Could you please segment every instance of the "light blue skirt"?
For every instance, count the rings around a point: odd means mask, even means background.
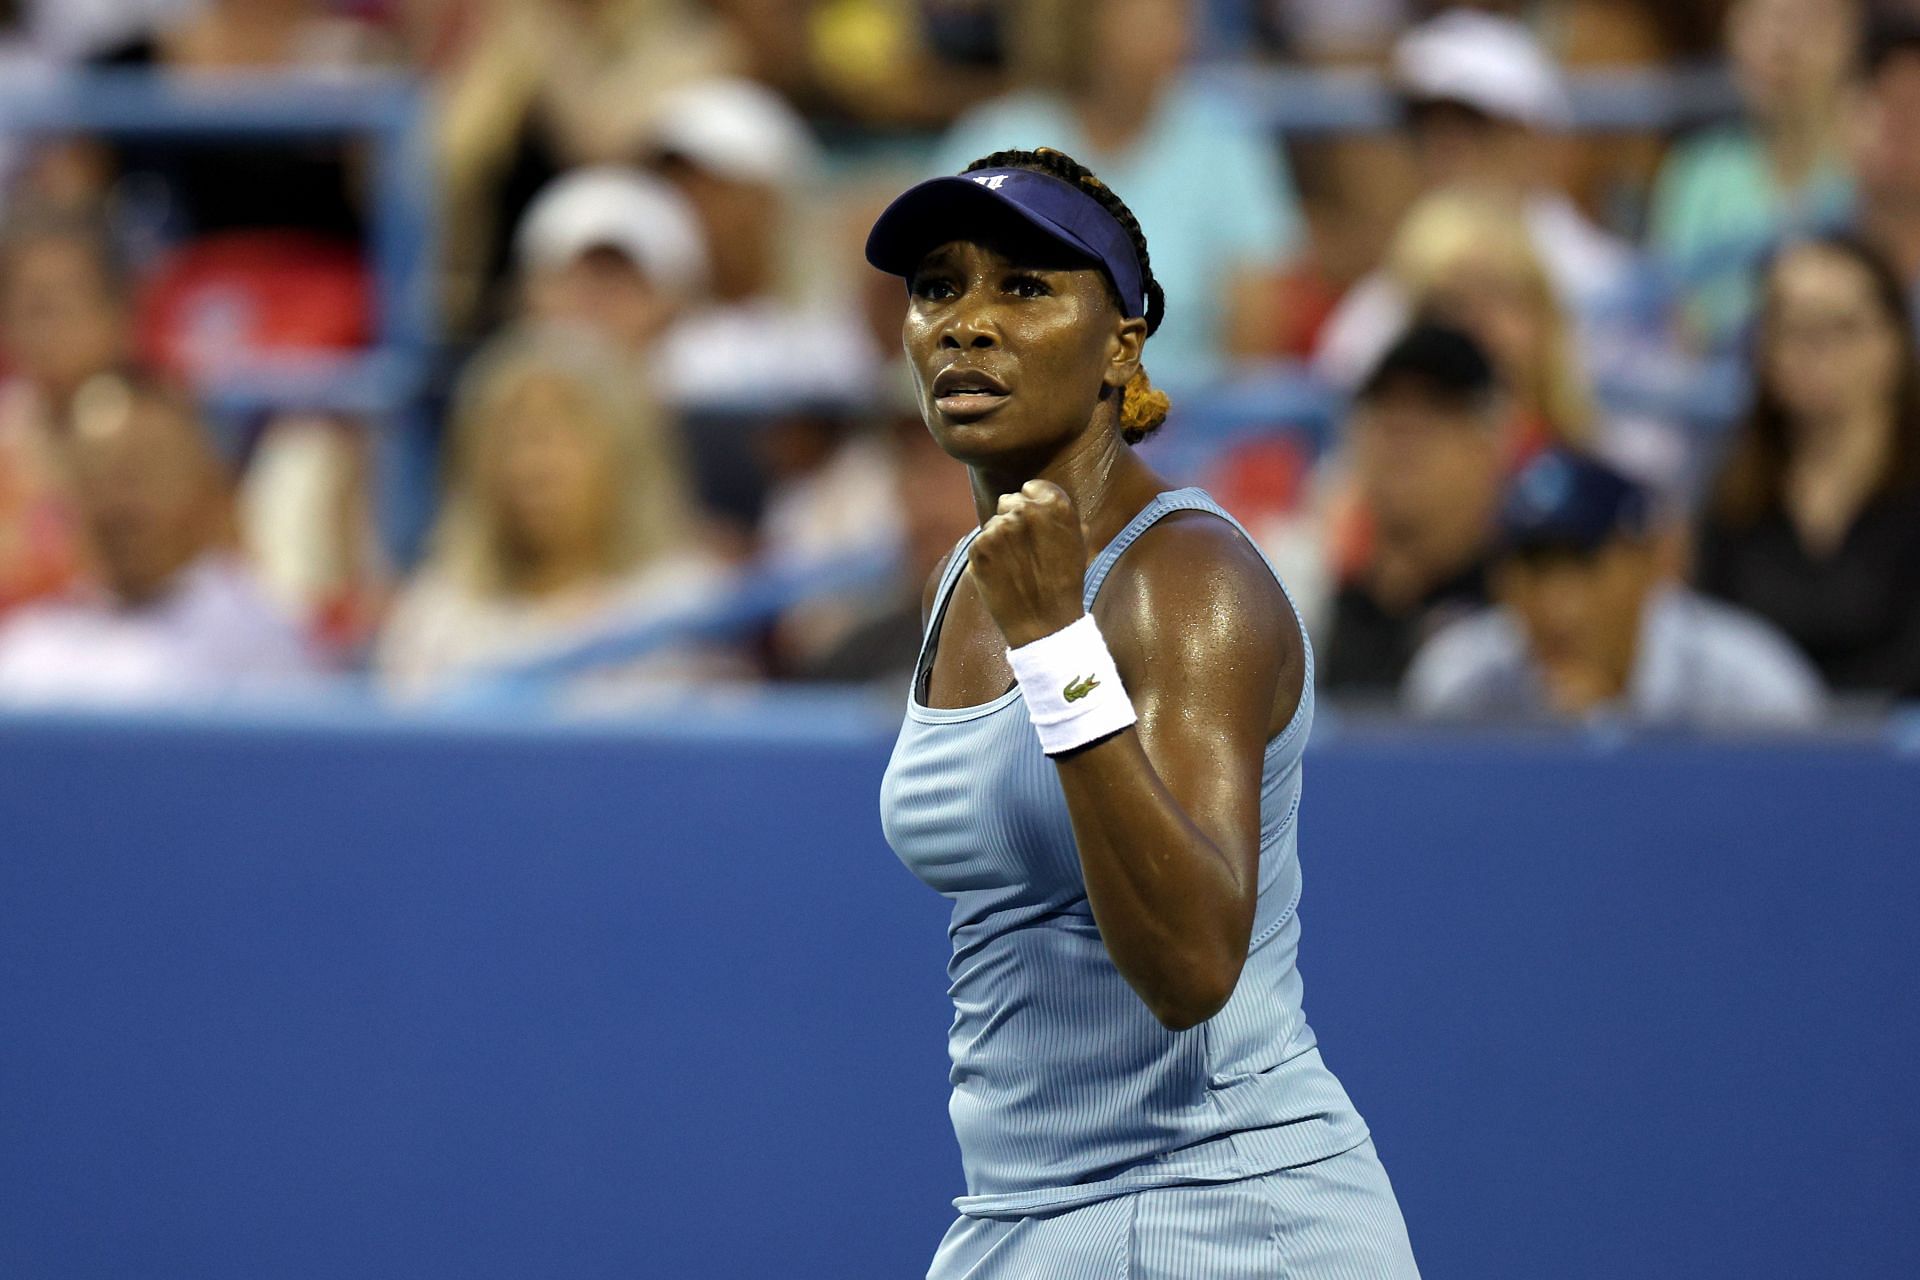
[[[928,1280],[1279,1280],[1419,1280],[1405,1225],[1387,1176],[1370,1141],[1329,1159],[1235,1182],[1173,1186],[1134,1192],[1051,1215],[1013,1218],[960,1217],[946,1235],[928,1273]]]

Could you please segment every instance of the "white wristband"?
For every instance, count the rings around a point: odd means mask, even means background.
[[[1094,618],[1088,613],[1067,627],[1028,644],[1008,650],[1008,657],[1045,753],[1051,756],[1089,743],[1136,723],[1137,716]]]

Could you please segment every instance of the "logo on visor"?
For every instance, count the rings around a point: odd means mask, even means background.
[[[998,190],[1007,179],[1008,175],[1004,174],[986,175],[974,177],[973,181],[991,190]]]

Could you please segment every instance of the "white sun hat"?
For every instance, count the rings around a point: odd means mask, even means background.
[[[696,214],[687,201],[670,183],[631,167],[610,165],[575,169],[554,180],[538,194],[523,218],[516,237],[516,254],[523,268],[551,269],[568,265],[593,248],[611,248],[625,255],[656,288],[683,295],[697,292],[706,281],[708,265],[704,236]]]
[[[720,78],[696,82],[666,93],[657,110],[648,140],[656,151],[682,156],[701,168],[735,181],[787,186],[805,177],[816,161],[819,146],[807,124],[778,94],[758,83],[742,79]]]
[[[1544,130],[1565,129],[1572,123],[1572,106],[1559,68],[1531,32],[1518,21],[1477,11],[1451,10],[1407,32],[1394,48],[1393,77],[1396,88],[1411,100],[1457,102],[1494,118]]]

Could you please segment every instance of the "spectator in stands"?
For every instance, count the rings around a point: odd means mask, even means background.
[[[191,404],[181,394],[150,381],[101,374],[74,396],[69,429],[76,491],[98,558],[101,582],[97,592],[21,609],[0,628],[0,697],[15,703],[65,701],[136,703],[179,700],[283,687],[310,673],[310,660],[295,631],[268,600],[234,546],[229,479]]]
[[[1474,191],[1454,190],[1431,194],[1411,211],[1395,242],[1387,269],[1402,286],[1415,313],[1456,326],[1472,335],[1494,361],[1509,398],[1511,418],[1501,441],[1507,462],[1514,467],[1549,443],[1582,443],[1594,434],[1596,415],[1572,329],[1545,267],[1527,236],[1524,218],[1507,202]]]
[[[805,122],[773,92],[747,80],[715,79],[689,85],[663,96],[646,144],[661,173],[678,186],[700,218],[711,257],[710,304],[690,310],[669,333],[662,352],[664,387],[672,402],[691,410],[757,405],[861,402],[869,393],[878,357],[858,320],[844,305],[814,298],[796,257],[809,252],[797,208],[818,162],[818,146]]]
[[[1563,307],[1582,324],[1582,338],[1592,339],[1590,319],[1627,284],[1635,261],[1628,245],[1597,228],[1556,183],[1556,138],[1571,122],[1571,108],[1560,72],[1526,28],[1509,18],[1454,9],[1407,33],[1395,48],[1393,78],[1404,100],[1423,183],[1427,191],[1462,190],[1513,203],[1539,261],[1550,274]],[[1383,272],[1358,283],[1329,321],[1315,359],[1318,371],[1341,386],[1353,386],[1406,324],[1413,309],[1402,284]]]
[[[684,426],[666,403],[661,346],[668,331],[706,297],[710,270],[705,236],[694,208],[672,184],[652,173],[625,165],[604,165],[575,170],[555,179],[534,201],[515,236],[522,316],[540,327],[576,330],[606,344],[628,366],[632,410],[677,437]],[[752,460],[729,455],[726,466],[751,469]]]
[[[1857,174],[1857,205],[1854,211],[1854,228],[1890,260],[1914,300],[1910,309],[1920,316],[1920,129],[1914,126],[1920,119],[1920,8],[1899,19],[1888,19],[1877,26],[1870,41],[1864,87],[1855,131],[1853,156]]]
[[[515,236],[524,314],[539,325],[575,327],[597,336],[615,349],[642,358],[650,356],[669,327],[702,292],[708,275],[707,245],[695,211],[672,185],[641,171],[620,166],[595,166],[561,175],[535,199]]]
[[[1754,305],[1754,267],[1785,233],[1841,223],[1852,199],[1845,126],[1862,25],[1859,0],[1738,0],[1728,16],[1726,39],[1747,116],[1740,122],[1710,130],[1678,146],[1662,168],[1655,191],[1650,232],[1652,242],[1686,283],[1686,327],[1697,347],[1722,348],[1742,334]]]
[[[1444,719],[1584,718],[1609,714],[1642,723],[1713,729],[1807,726],[1823,715],[1824,696],[1818,676],[1787,640],[1758,618],[1693,594],[1670,581],[1648,491],[1595,459],[1555,449],[1537,458],[1515,478],[1500,508],[1502,556],[1493,578],[1500,605],[1458,622],[1429,640],[1408,671],[1404,698],[1420,716]]]
[[[762,451],[773,477],[758,527],[758,552],[765,562],[802,570],[863,558],[879,560],[900,555],[910,514],[897,503],[899,457],[882,428],[863,414],[791,415],[763,436]],[[804,665],[813,656],[836,647],[843,636],[860,625],[871,606],[871,588],[862,583],[844,592],[823,592],[785,611],[773,639],[777,664],[782,670]]]
[[[671,436],[635,396],[631,367],[606,348],[573,332],[527,332],[499,340],[481,354],[461,380],[453,413],[447,486],[426,561],[396,607],[376,653],[377,670],[390,692],[410,698],[428,695],[617,628],[635,626],[711,602],[724,583],[723,573],[701,547],[685,477]],[[610,669],[579,687],[598,698],[644,694],[727,668],[702,654],[679,645]]]
[[[1507,402],[1492,362],[1473,339],[1457,330],[1424,324],[1411,330],[1390,349],[1358,391],[1349,440],[1356,496],[1365,527],[1364,543],[1348,568],[1335,598],[1320,679],[1324,688],[1343,693],[1386,695],[1395,690],[1416,650],[1439,625],[1486,602],[1486,564],[1503,469],[1502,434]]]
[[[1015,50],[1025,67],[1024,88],[962,116],[940,146],[935,168],[950,174],[995,151],[1043,145],[1066,151],[1124,192],[1153,246],[1153,271],[1175,301],[1155,339],[1154,379],[1174,391],[1209,381],[1233,358],[1264,355],[1277,344],[1281,323],[1276,275],[1304,246],[1304,225],[1281,145],[1231,100],[1214,94],[1183,72],[1194,38],[1193,0],[1026,0]]]
[[[1548,443],[1587,446],[1645,476],[1661,476],[1663,491],[1687,491],[1700,466],[1696,441],[1679,426],[1647,417],[1603,412],[1594,401],[1584,357],[1588,349],[1563,305],[1514,205],[1483,193],[1461,190],[1437,192],[1423,200],[1409,215],[1395,243],[1387,271],[1403,287],[1417,314],[1455,324],[1472,334],[1492,356],[1509,391],[1511,414],[1503,442],[1507,464],[1514,469]]]
[[[15,217],[0,242],[0,362],[8,372],[0,387],[0,613],[27,600],[71,590],[85,576],[88,557],[81,517],[72,495],[66,464],[64,430],[77,391],[97,375],[118,368],[128,356],[130,323],[125,276],[105,232],[93,221],[27,212]]]
[[[867,594],[866,608],[826,646],[801,652],[794,664],[797,678],[847,683],[868,682],[904,689],[913,671],[923,628],[923,595],[927,582],[943,558],[979,520],[965,470],[936,445],[917,412],[900,415],[890,424],[884,440],[891,472],[888,483],[900,524],[901,566],[888,591]]]
[[[663,95],[682,85],[742,69],[745,57],[722,23],[697,0],[482,0],[451,11],[416,37],[427,49],[442,92],[438,137],[447,222],[448,306],[456,330],[483,331],[511,309],[496,288],[510,274],[511,232],[536,194],[560,173],[579,166],[629,162],[638,155]]]
[[[1883,257],[1851,237],[1826,237],[1791,245],[1766,277],[1754,407],[1738,433],[1713,492],[1700,537],[1697,578],[1702,589],[1766,616],[1801,646],[1838,693],[1920,695],[1920,375],[1905,292]]]
[[[1558,185],[1557,136],[1571,125],[1572,108],[1560,70],[1530,32],[1511,19],[1455,8],[1403,36],[1394,52],[1393,75],[1407,110],[1417,156],[1429,189],[1455,186],[1478,189],[1518,200],[1540,260],[1548,264],[1569,306],[1582,310],[1619,287],[1632,262],[1631,250],[1623,242],[1595,226]]]
[[[826,235],[809,200],[817,173],[818,147],[807,125],[776,94],[747,80],[717,79],[686,86],[664,96],[646,145],[660,173],[680,188],[699,215],[712,256],[711,287],[705,304],[689,308],[664,339],[660,359],[662,393],[681,414],[704,506],[743,543],[761,520],[770,489],[805,480],[790,463],[805,469],[834,455],[813,446],[821,425],[870,400],[885,354],[876,343],[857,302],[845,296],[866,273],[843,270],[847,259],[821,249]]]

